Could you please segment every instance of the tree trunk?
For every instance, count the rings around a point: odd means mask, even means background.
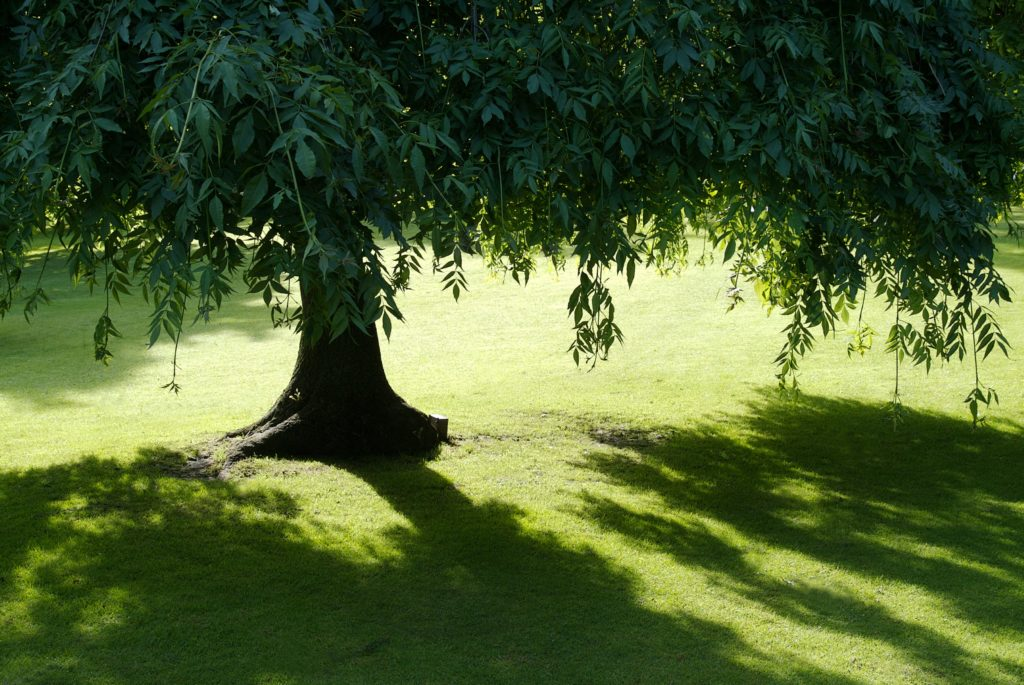
[[[228,463],[254,455],[299,456],[335,460],[357,456],[423,452],[437,446],[442,440],[430,417],[407,404],[389,385],[382,364],[376,326],[371,326],[367,334],[351,328],[332,341],[326,333],[314,342],[305,329],[301,334],[297,359],[290,382],[269,412],[258,423],[226,435]]]

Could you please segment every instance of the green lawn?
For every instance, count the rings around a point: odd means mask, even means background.
[[[802,400],[780,400],[771,387],[782,319],[765,315],[754,301],[725,315],[727,278],[722,268],[692,269],[673,279],[640,274],[632,290],[614,289],[627,343],[593,371],[577,370],[565,352],[571,333],[564,306],[573,278],[541,271],[525,290],[474,265],[470,290],[457,305],[426,277],[405,300],[409,326],[398,327],[384,353],[393,385],[417,407],[448,414],[456,442],[428,461],[407,459],[344,466],[268,459],[241,462],[226,482],[177,478],[183,449],[256,418],[287,382],[296,336],[270,328],[261,302],[238,297],[209,325],[192,328],[181,349],[181,396],[158,389],[170,377],[170,348],[145,349],[146,306],[134,301],[117,310],[114,320],[125,334],[108,369],[92,362],[92,328],[103,303],[68,286],[59,266],[44,279],[54,300],[30,325],[13,316],[0,326],[0,683],[488,683],[492,682],[1013,683],[1024,681],[1024,311],[1018,302],[1001,310],[1005,331],[1018,350],[985,363],[982,375],[1002,396],[983,429],[974,430],[962,402],[974,375],[966,366],[903,370],[906,423],[895,433],[885,412],[894,360],[877,349],[848,361],[844,335],[824,343],[801,367]],[[1024,248],[1003,240],[999,263],[1019,298],[1024,296]],[[870,301],[864,319],[887,331],[891,313]]]

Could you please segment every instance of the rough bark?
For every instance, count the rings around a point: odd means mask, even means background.
[[[383,368],[376,328],[372,325],[366,334],[352,328],[331,341],[326,334],[314,341],[307,332],[301,332],[298,355],[290,382],[268,413],[256,423],[227,435],[224,442],[229,463],[252,455],[313,457],[329,460],[339,460],[354,457],[424,452],[435,447],[442,441],[430,417],[407,404],[390,386]]]

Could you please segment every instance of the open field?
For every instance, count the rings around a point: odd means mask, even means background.
[[[54,301],[29,325],[14,316],[0,326],[0,683],[640,682],[1012,683],[1024,681],[1024,309],[1018,301],[999,312],[1015,351],[985,361],[981,376],[1003,400],[976,431],[962,402],[974,379],[969,366],[903,370],[904,425],[895,433],[884,408],[892,388],[893,359],[881,352],[892,314],[870,301],[864,317],[880,334],[871,353],[848,361],[844,336],[824,342],[801,367],[802,400],[786,401],[773,393],[773,365],[783,319],[765,316],[750,292],[745,306],[725,315],[726,273],[718,265],[663,279],[647,273],[613,291],[627,343],[593,371],[578,370],[565,352],[572,332],[564,308],[573,278],[541,271],[524,290],[473,265],[469,292],[456,304],[427,277],[404,300],[409,326],[398,326],[383,353],[392,383],[414,406],[449,415],[455,441],[430,460],[404,459],[344,466],[269,459],[243,461],[224,482],[178,479],[181,450],[256,418],[287,382],[296,336],[271,328],[261,300],[240,296],[182,342],[179,397],[158,389],[171,375],[170,347],[145,348],[146,305],[132,301],[113,314],[122,333],[109,369],[92,362],[92,330],[103,303],[69,286],[59,265],[43,279]],[[1019,300],[1024,296],[1024,248],[1003,239],[999,264]]]

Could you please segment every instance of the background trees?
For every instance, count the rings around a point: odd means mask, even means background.
[[[795,384],[798,358],[812,345],[814,330],[830,333],[871,287],[884,296],[894,315],[887,347],[922,364],[1007,346],[987,307],[1010,297],[992,262],[991,224],[1014,197],[1014,171],[1021,158],[1022,117],[1012,50],[997,51],[968,4],[925,1],[847,2],[821,9],[796,2],[691,3],[612,0],[585,3],[425,2],[187,2],[182,0],[28,1],[18,12],[6,51],[2,180],[4,293],[0,313],[23,297],[30,313],[46,294],[19,282],[26,248],[37,231],[63,243],[72,275],[107,295],[95,334],[97,359],[107,360],[116,330],[109,302],[137,287],[154,303],[150,341],[213,315],[239,271],[253,291],[262,293],[276,325],[296,324],[304,334],[300,362],[368,350],[373,363],[377,320],[387,334],[401,313],[396,296],[422,266],[438,269],[455,298],[466,285],[461,264],[465,251],[481,251],[494,266],[526,281],[539,256],[576,270],[580,281],[568,304],[576,333],[570,350],[579,363],[600,358],[621,335],[604,277],[611,269],[631,277],[639,265],[670,269],[684,262],[695,231],[721,248],[735,266],[735,285],[750,279],[760,299],[790,316],[779,360],[779,382]],[[353,421],[395,427],[394,411],[409,419],[409,427],[333,441],[330,451],[380,447],[381,433],[421,434],[417,447],[434,441],[423,418],[383,389],[380,411]],[[299,416],[324,432],[323,399],[312,400],[316,421],[288,398],[338,397],[339,377],[316,389],[290,387],[265,421],[252,427],[248,450],[271,449],[256,436]],[[979,381],[968,399],[973,413],[994,397]],[[328,415],[354,411],[347,399],[329,408]],[[287,444],[272,446],[284,452],[326,448]],[[394,241],[398,252],[385,256],[381,241]]]

